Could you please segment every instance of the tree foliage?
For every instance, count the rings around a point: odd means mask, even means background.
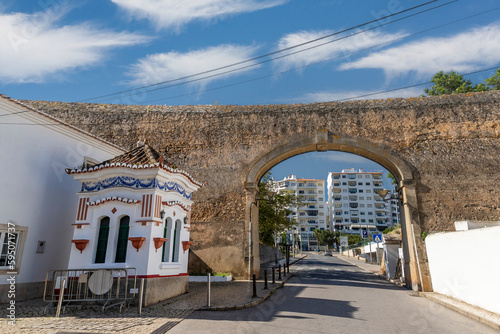
[[[348,238],[348,242],[349,246],[357,244],[362,242],[363,239],[362,239],[361,235],[357,234],[349,234],[343,233],[340,235],[345,236],[349,237]]]
[[[319,245],[326,245],[330,247],[328,248],[332,248],[335,244],[339,244],[340,240],[339,241],[340,234],[338,231],[334,232],[329,230],[325,230],[315,229],[314,234],[317,240]]]
[[[273,181],[271,177],[271,172],[267,172],[262,178],[259,184],[259,192],[257,196],[259,209],[259,238],[262,243],[270,246],[274,246],[274,237],[293,227],[297,222],[294,220],[290,220],[287,216],[292,212],[288,207],[298,206],[300,203],[298,199],[293,192],[280,192],[274,193],[272,197],[266,195],[268,192],[273,191]]]
[[[442,70],[434,75],[431,81],[434,85],[430,89],[428,88],[424,89],[424,92],[429,95],[438,95],[453,94],[496,90],[500,89],[500,69],[497,69],[496,74],[490,78],[486,79],[484,83],[474,85],[469,79],[464,79],[462,75],[453,71],[445,73]]]

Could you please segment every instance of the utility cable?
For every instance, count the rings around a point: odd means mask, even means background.
[[[108,97],[147,88],[187,79],[197,76],[221,70],[256,60],[289,50],[312,43],[343,33],[380,21],[385,20],[388,18],[416,9],[441,0],[433,0],[401,11],[367,22],[355,26],[330,34],[305,42],[299,44],[275,51],[238,62],[190,75],[160,82],[153,84],[143,86],[108,94],[86,99],[77,101],[75,102],[83,102],[100,99],[106,97]],[[457,0],[453,0],[447,4],[459,1]]]

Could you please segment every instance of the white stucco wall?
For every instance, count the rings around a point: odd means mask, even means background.
[[[452,297],[493,312],[500,314],[500,290],[498,285],[500,281],[500,265],[498,249],[498,244],[500,240],[500,227],[489,227],[484,229],[433,234],[428,236],[425,240],[432,283],[434,291]]]
[[[10,222],[28,229],[24,246],[20,271],[16,279],[16,283],[42,282],[48,270],[67,268],[70,251],[75,218],[78,203],[77,194],[80,184],[64,172],[64,168],[73,167],[82,164],[84,157],[90,157],[98,161],[102,161],[123,153],[120,149],[104,142],[61,124],[0,96],[0,114],[23,112],[16,115],[10,115],[2,118],[2,122],[35,124],[37,125],[0,125],[0,225]],[[44,253],[36,253],[37,241],[46,241]],[[0,284],[5,283],[2,277]]]

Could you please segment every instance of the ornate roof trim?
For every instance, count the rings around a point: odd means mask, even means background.
[[[163,201],[162,204],[163,205],[171,207],[176,205],[178,206],[182,209],[187,212],[190,211],[191,208],[178,201]]]
[[[88,203],[89,206],[97,206],[101,204],[103,204],[110,201],[117,201],[122,202],[128,204],[137,204],[141,202],[142,201],[138,200],[122,197],[112,196],[114,197],[107,197],[96,200],[93,201]]]

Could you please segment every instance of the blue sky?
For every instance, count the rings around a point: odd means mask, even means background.
[[[265,55],[374,20],[427,2],[427,0],[359,0],[355,1],[299,0],[136,0],[66,1],[60,0],[28,1],[3,0],[0,6],[0,38],[3,46],[0,50],[0,92],[14,98],[71,101],[87,101],[132,104],[169,104],[173,105],[200,104],[254,104],[303,103],[338,100],[426,82],[439,70],[453,70],[466,73],[500,65],[500,10],[495,10],[500,4],[497,0],[459,0],[447,5],[451,1],[439,0],[415,10],[335,36],[269,56]],[[138,90],[139,94],[99,99],[91,98],[189,76],[190,84],[183,80],[171,82],[170,87],[154,86],[155,91]],[[421,86],[367,97],[376,98],[418,96],[425,88]],[[193,75],[261,56],[264,57],[200,76]],[[471,76],[473,82],[480,82],[493,74],[493,70]],[[283,56],[310,46],[318,46],[310,50]],[[408,18],[403,17],[428,9],[430,11]],[[330,42],[338,37],[347,37],[335,42]]]
[[[3,0],[0,5],[0,93],[18,99],[135,104],[200,105],[206,104],[245,105],[307,103],[362,98],[380,98],[418,96],[426,86],[420,86],[399,90],[395,89],[427,82],[440,70],[467,73],[500,66],[500,4],[498,0],[438,0],[414,10],[362,26],[363,24],[430,1],[426,0],[358,0],[128,0],[72,1],[54,0],[29,1]],[[310,154],[292,159],[275,168],[275,178],[288,175],[285,165],[296,166],[298,177],[327,178],[324,171],[311,174],[311,164],[328,166],[327,171],[337,171],[349,167],[380,170],[380,166],[339,153],[329,152],[324,155]],[[495,73],[493,69],[467,77],[477,84]],[[110,95],[121,91],[128,91],[122,94]]]

